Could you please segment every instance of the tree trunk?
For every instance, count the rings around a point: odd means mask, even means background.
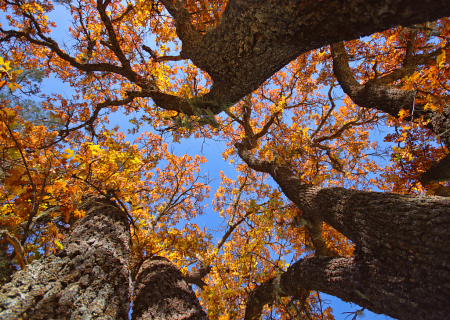
[[[374,312],[402,319],[445,319],[450,312],[448,301],[450,294],[450,211],[450,199],[442,197],[429,197],[349,190],[341,188],[323,188],[303,183],[289,168],[254,158],[247,149],[245,143],[236,143],[239,155],[253,169],[269,173],[278,184],[286,196],[302,211],[306,218],[320,219],[333,227],[351,240],[356,246],[354,258],[315,257],[301,260],[291,266],[285,274],[264,284],[253,292],[248,304],[246,319],[253,319],[258,316],[261,308],[278,296],[289,296],[300,290],[318,290],[358,304]]]
[[[108,319],[128,319],[130,289],[130,275],[127,265],[131,245],[128,220],[125,214],[117,208],[114,202],[105,199],[91,198],[85,202],[86,216],[78,221],[75,225],[73,231],[63,242],[64,249],[58,251],[54,254],[44,259],[35,261],[25,269],[15,274],[12,281],[1,288],[0,293],[0,319],[91,319],[95,318]]]
[[[148,320],[152,319],[165,320],[179,319],[192,320],[207,320],[208,318],[199,303],[191,287],[185,282],[181,273],[170,261],[162,257],[155,257],[145,261],[141,267],[136,279],[135,290],[135,297],[133,303],[133,320]]]

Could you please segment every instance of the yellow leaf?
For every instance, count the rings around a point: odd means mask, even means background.
[[[444,66],[445,60],[445,52],[443,49],[441,54],[437,56],[436,61],[438,63],[438,67],[441,68]]]
[[[10,83],[9,85],[8,83],[8,88],[13,91],[18,88],[21,88],[21,86],[15,83]]]
[[[3,110],[7,113],[6,114],[7,118],[10,119],[14,118],[15,114],[16,114],[14,110],[9,108],[7,108]]]
[[[57,240],[54,241],[54,242],[57,247],[61,250],[64,249],[63,245]]]
[[[69,154],[69,157],[73,157],[74,155],[74,151],[70,149],[65,149],[65,152]]]

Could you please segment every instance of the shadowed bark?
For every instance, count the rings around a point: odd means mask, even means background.
[[[290,169],[272,162],[258,160],[247,150],[252,148],[249,142],[236,143],[240,157],[252,168],[258,171],[269,173],[287,197],[302,211],[304,216],[324,221],[350,239],[356,246],[354,258],[316,257],[299,261],[289,268],[287,272],[281,276],[284,286],[278,287],[273,284],[263,284],[251,295],[247,305],[246,319],[257,319],[264,305],[272,301],[278,295],[290,295],[297,290],[318,290],[358,304],[374,312],[402,319],[443,319],[450,311],[450,306],[446,298],[450,295],[450,249],[447,244],[450,240],[450,199],[439,197],[429,197],[349,190],[341,188],[325,188],[303,183]]]
[[[16,273],[11,282],[4,285],[0,291],[0,319],[91,319],[95,318],[110,319],[128,319],[130,278],[127,266],[128,257],[131,245],[129,227],[126,215],[118,209],[113,201],[97,198],[90,198],[85,204],[86,216],[78,221],[75,225],[73,231],[63,242],[64,249],[58,251],[54,254],[44,259],[35,261],[23,270]]]
[[[168,260],[162,257],[155,257],[145,261],[141,267],[136,278],[135,291],[135,297],[133,301],[133,309],[132,320],[151,320],[149,319],[168,320],[182,319],[191,320],[208,320],[206,314],[202,309],[191,287],[185,281],[180,271]]]
[[[3,246],[1,246],[0,249],[0,286],[10,281],[12,276],[15,271],[10,258],[7,255],[4,250]]]

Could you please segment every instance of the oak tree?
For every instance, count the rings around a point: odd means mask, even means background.
[[[49,1],[0,0],[5,19],[0,28],[2,88],[10,93],[2,96],[0,115],[0,150],[2,265],[1,318],[57,318],[84,317],[127,318],[130,296],[133,300],[133,319],[190,317],[194,319],[277,318],[333,318],[330,308],[322,308],[321,291],[395,318],[443,319],[450,310],[445,297],[450,296],[449,270],[450,186],[450,109],[449,105],[450,5],[447,1],[335,1],[216,0],[104,1],[71,0],[53,3]],[[176,144],[195,139],[219,139],[227,145],[222,157],[234,164],[239,177],[231,179],[223,171],[211,207],[226,223],[218,230],[202,229],[189,221],[204,212],[210,181],[199,169],[206,158],[174,155],[164,137]],[[27,77],[19,76],[36,70],[70,84],[74,91],[70,98],[58,92],[41,94],[40,113],[32,120],[17,101],[27,94],[36,93]],[[115,127],[108,125],[108,115],[119,111],[129,115],[139,112],[132,120],[134,134],[142,128],[151,128],[132,143]],[[64,8],[72,18],[68,42],[61,40],[48,16],[55,7]],[[380,129],[389,130],[384,138],[388,151],[374,136]],[[188,283],[197,285],[195,296]]]

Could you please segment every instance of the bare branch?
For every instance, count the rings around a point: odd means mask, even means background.
[[[6,230],[0,230],[0,235],[4,235],[3,236],[13,247],[17,258],[20,265],[22,269],[24,269],[28,263],[24,250],[21,244],[17,238],[13,236]]]
[[[183,60],[180,55],[176,56],[157,56],[155,52],[149,47],[145,45],[142,45],[142,49],[150,54],[153,60],[157,62],[170,61],[178,61]]]

